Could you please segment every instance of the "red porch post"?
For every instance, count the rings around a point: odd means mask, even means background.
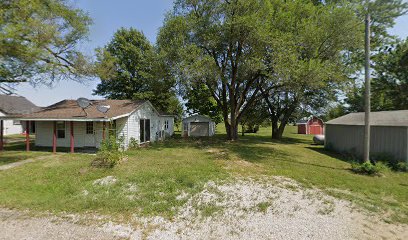
[[[56,134],[56,124],[57,124],[55,120],[53,123],[53,153],[56,153],[57,137]]]
[[[72,120],[70,123],[70,152],[73,153],[74,153],[74,125]]]
[[[4,143],[4,137],[3,132],[4,124],[3,120],[0,120],[0,151],[3,151]]]
[[[30,131],[30,121],[26,121],[26,150],[27,152],[30,151],[30,135],[29,137]]]
[[[105,134],[106,122],[103,122],[103,130],[102,135],[104,141],[105,139]]]

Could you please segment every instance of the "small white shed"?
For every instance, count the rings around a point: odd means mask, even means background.
[[[183,119],[182,123],[183,127],[183,136],[195,137],[212,136],[215,134],[215,122],[212,121],[212,119],[206,116],[202,115],[193,115]]]

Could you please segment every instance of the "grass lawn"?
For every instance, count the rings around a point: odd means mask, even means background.
[[[384,214],[387,221],[408,223],[408,174],[387,171],[382,178],[357,175],[350,171],[350,165],[339,155],[325,151],[321,146],[312,145],[311,136],[297,135],[294,127],[288,128],[282,141],[271,141],[270,136],[270,129],[262,128],[258,134],[249,134],[235,142],[225,142],[221,127],[218,135],[210,139],[192,139],[186,140],[177,138],[128,152],[128,160],[112,169],[99,169],[90,167],[90,163],[95,156],[86,154],[58,154],[52,159],[45,159],[16,168],[0,172],[0,206],[15,208],[27,208],[41,211],[94,212],[121,217],[129,216],[134,213],[141,215],[159,215],[170,217],[175,213],[175,207],[183,205],[187,199],[176,197],[184,193],[191,195],[200,191],[205,183],[211,180],[215,181],[228,179],[232,176],[260,177],[265,176],[285,176],[295,179],[307,187],[317,187],[332,195],[347,199],[372,211]],[[115,184],[107,186],[93,185],[94,181],[107,176],[113,176],[118,179]],[[27,154],[22,151],[15,151],[15,154]],[[39,152],[35,154],[50,154],[45,152]],[[6,151],[0,154],[12,154]]]
[[[4,147],[5,147],[5,151],[1,152],[0,153],[0,166],[3,165],[28,159],[29,158],[33,158],[46,155],[48,154],[44,152],[26,152],[25,149],[25,136],[24,136],[20,134],[16,134],[18,135],[13,135],[5,136],[6,143]],[[31,143],[31,147],[33,147],[33,143]]]

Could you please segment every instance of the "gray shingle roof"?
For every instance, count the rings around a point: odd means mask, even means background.
[[[408,126],[408,110],[401,110],[397,111],[390,111],[372,112],[370,116],[370,121],[372,126]],[[326,122],[326,124],[347,125],[364,125],[365,117],[364,111],[357,113],[351,113],[335,119]]]
[[[37,106],[25,98],[20,96],[2,95],[0,95],[0,111],[8,115],[13,115],[26,114],[34,112],[41,110],[41,108]]]

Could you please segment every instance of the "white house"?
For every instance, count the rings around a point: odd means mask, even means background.
[[[20,96],[6,95],[0,95],[0,117],[12,117],[18,115],[32,113],[41,109],[25,98]],[[20,124],[22,123],[18,120],[3,120],[0,124],[3,128],[3,135],[21,134],[25,131],[25,127]],[[32,129],[35,130],[35,128]]]
[[[75,148],[99,148],[102,141],[112,134],[119,138],[123,138],[124,147],[127,148],[132,141],[136,141],[140,144],[157,141],[173,134],[173,129],[174,117],[168,116],[161,116],[159,113],[149,101],[117,100],[92,100],[90,105],[87,109],[82,109],[75,100],[64,100],[42,109],[41,111],[29,114],[25,114],[13,119],[18,120],[29,126],[34,122],[36,130],[35,141],[35,146],[52,147],[55,152],[57,147],[70,147],[72,153]],[[97,110],[98,106],[110,106],[110,108],[105,114]]]
[[[193,115],[183,119],[182,123],[183,127],[183,136],[195,137],[208,136],[213,136],[215,133],[215,122],[212,121],[212,119],[206,116],[202,115]]]

